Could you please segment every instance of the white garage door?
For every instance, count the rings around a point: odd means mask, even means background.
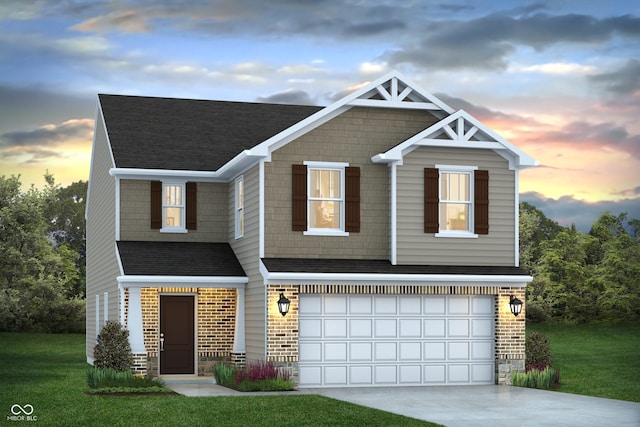
[[[386,386],[400,385],[494,384],[494,298],[490,296],[354,295],[323,295],[303,294],[299,301],[299,351],[300,387]]]

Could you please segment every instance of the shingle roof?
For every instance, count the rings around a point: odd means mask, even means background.
[[[447,265],[393,265],[387,260],[345,259],[273,258],[263,258],[262,261],[269,272],[310,273],[336,273],[343,274],[350,273],[373,274],[399,274],[434,275],[494,275],[527,276],[526,272],[519,267],[501,266],[469,266]]]
[[[116,165],[121,168],[215,171],[244,150],[253,147],[322,109],[322,107],[255,103],[147,97],[99,94],[99,99]]]
[[[174,276],[246,276],[244,271],[228,243],[163,242],[119,241],[117,245],[125,275]]]

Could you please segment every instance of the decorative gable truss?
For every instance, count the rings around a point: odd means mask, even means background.
[[[441,113],[436,115],[443,117],[447,114],[451,114],[454,110],[443,102],[433,95],[419,88],[397,73],[386,76],[370,84],[365,86],[359,91],[354,92],[355,98],[347,102],[348,105],[355,106],[393,108],[416,109],[432,110],[433,112],[441,111]]]
[[[509,168],[513,170],[536,166],[537,162],[521,150],[487,127],[463,110],[459,110],[391,149],[386,152],[378,154],[372,157],[373,163],[393,163],[402,164],[403,157],[418,147],[423,146],[461,148],[491,149],[509,161]]]

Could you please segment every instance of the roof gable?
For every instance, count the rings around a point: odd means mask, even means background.
[[[402,162],[403,157],[418,147],[422,146],[491,149],[509,161],[510,169],[520,169],[538,165],[537,161],[529,156],[517,147],[499,135],[463,110],[459,110],[405,141],[385,152],[372,157],[373,163],[385,163]]]

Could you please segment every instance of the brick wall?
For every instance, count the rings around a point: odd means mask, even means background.
[[[212,375],[212,365],[215,361],[229,359],[234,346],[236,292],[235,289],[215,288],[183,288],[165,287],[163,288],[142,288],[141,293],[143,326],[145,347],[147,351],[147,372],[154,375],[158,374],[159,315],[160,294],[183,294],[196,296],[197,336],[197,353],[199,364],[198,375]],[[125,295],[125,313],[128,308],[128,291]]]

